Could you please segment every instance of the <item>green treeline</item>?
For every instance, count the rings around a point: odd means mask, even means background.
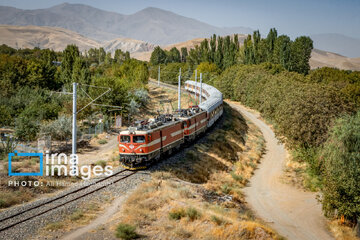
[[[236,64],[244,64],[248,65],[255,64],[259,64],[267,62],[280,65],[284,68],[289,71],[305,74],[308,74],[310,68],[309,61],[313,47],[313,42],[309,37],[303,36],[297,38],[292,42],[289,37],[285,35],[278,36],[276,29],[271,29],[266,38],[261,38],[259,31],[255,31],[252,35],[248,35],[241,46],[237,34],[223,37],[214,35],[209,39],[204,39],[200,44],[189,50],[184,47],[179,50],[174,47],[169,51],[164,50],[157,46],[152,53],[150,60],[151,69],[150,74],[152,78],[157,78],[158,66],[161,65],[164,72],[164,77],[161,73],[161,80],[168,83],[174,83],[177,81],[172,78],[177,75],[173,71],[173,69],[183,67],[188,77],[201,63],[208,63],[209,70],[213,70],[216,65],[216,72],[220,72]],[[211,77],[205,77],[204,82],[210,81],[216,76],[212,75]],[[206,70],[203,66],[200,70]]]
[[[105,90],[87,86],[92,85],[100,87],[108,87],[113,90],[100,99],[98,103],[123,107],[123,112],[125,116],[131,111],[130,102],[135,102],[137,106],[147,99],[146,86],[149,76],[148,67],[146,63],[131,58],[129,53],[117,49],[113,57],[102,49],[92,49],[82,54],[76,45],[69,45],[63,52],[56,52],[46,49],[23,49],[17,50],[2,44],[0,48],[0,127],[6,126],[15,129],[16,136],[23,140],[34,140],[41,134],[41,129],[46,129],[52,121],[67,122],[63,117],[70,117],[72,110],[72,96],[54,92],[72,92],[72,82],[78,82],[81,88],[93,98],[101,94]],[[89,106],[77,116],[79,120],[91,118],[94,114],[108,115],[108,108],[103,107]],[[79,87],[78,94],[78,110],[83,107],[91,100]]]

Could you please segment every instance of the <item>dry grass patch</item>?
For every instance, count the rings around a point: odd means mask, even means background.
[[[329,223],[329,227],[331,232],[337,240],[359,240],[360,238],[356,237],[356,235],[354,229],[351,227],[341,223],[341,221],[336,219],[337,220],[334,220]]]

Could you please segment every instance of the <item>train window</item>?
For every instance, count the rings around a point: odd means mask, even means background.
[[[139,135],[135,136],[137,135],[133,136],[133,143],[144,143],[145,141],[145,136],[141,135]]]
[[[120,142],[125,143],[130,143],[130,136],[126,135],[121,135],[120,140]]]

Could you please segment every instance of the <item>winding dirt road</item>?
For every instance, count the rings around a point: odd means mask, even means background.
[[[280,177],[282,173],[286,155],[284,145],[279,143],[270,127],[260,120],[258,115],[250,112],[238,103],[228,102],[230,106],[239,111],[247,118],[260,128],[266,141],[266,152],[260,165],[254,176],[250,179],[250,184],[244,189],[247,201],[252,209],[255,210],[256,214],[266,222],[283,236],[289,239],[310,240],[319,240],[334,239],[326,228],[326,221],[321,212],[321,206],[315,198],[315,193],[305,192],[280,182]]]

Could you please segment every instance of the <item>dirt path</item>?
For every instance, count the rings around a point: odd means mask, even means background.
[[[256,170],[255,175],[251,178],[249,186],[244,189],[247,201],[251,208],[255,210],[256,214],[287,239],[316,240],[334,239],[326,228],[326,221],[321,212],[321,205],[316,201],[314,193],[306,192],[280,182],[280,176],[281,176],[286,155],[286,151],[283,144],[279,144],[271,128],[258,118],[260,115],[252,113],[239,104],[228,102],[230,106],[241,112],[241,113],[259,127],[263,134],[266,141],[267,151],[263,158],[258,170]]]

